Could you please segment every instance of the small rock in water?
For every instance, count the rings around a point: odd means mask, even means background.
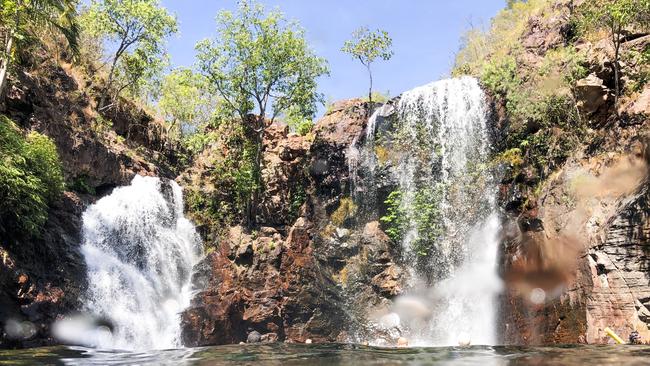
[[[397,341],[397,347],[402,348],[408,347],[409,343],[407,339],[403,337],[399,337]]]
[[[273,343],[278,341],[278,335],[275,333],[267,333],[263,335],[262,334],[260,341],[263,343]]]
[[[247,343],[259,343],[261,340],[261,334],[258,332],[254,330],[250,332],[249,333],[247,337]]]
[[[638,331],[634,330],[634,331],[630,333],[629,338],[629,343],[635,345],[642,344],[642,341],[640,335]]]
[[[312,344],[312,340],[310,339],[306,339],[305,342],[305,344]]]

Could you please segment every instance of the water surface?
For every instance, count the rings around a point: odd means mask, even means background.
[[[203,365],[361,365],[547,365],[641,365],[650,364],[650,346],[573,346],[551,347],[515,347],[503,346],[493,347],[477,346],[465,348],[451,347],[429,348],[381,348],[342,344],[310,345],[277,343],[266,345],[238,345],[142,352],[101,351],[75,347],[57,347],[0,351],[0,365]]]

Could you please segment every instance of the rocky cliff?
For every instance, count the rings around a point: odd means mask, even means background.
[[[201,290],[183,316],[183,341],[189,346],[234,343],[246,340],[249,333],[255,331],[261,334],[263,341],[303,342],[308,339],[319,342],[349,341],[353,338],[349,332],[359,325],[354,312],[369,301],[377,303],[387,296],[395,296],[394,289],[381,278],[374,278],[390,265],[389,240],[375,221],[358,228],[352,221],[356,209],[351,199],[347,153],[350,145],[365,130],[367,105],[358,99],[335,104],[307,136],[292,135],[284,125],[273,125],[268,128],[264,140],[264,182],[259,227],[254,229],[232,226],[208,242],[210,252],[200,265],[194,280],[196,288]],[[181,183],[199,181],[193,177],[206,175],[204,162],[199,161],[180,178]],[[354,287],[355,299],[347,292]]]
[[[101,115],[96,110],[96,92],[89,80],[80,69],[63,60],[57,60],[41,49],[23,61],[12,74],[4,97],[0,102],[0,112],[10,118],[24,131],[37,131],[51,138],[55,144],[61,160],[67,190],[49,209],[47,221],[38,236],[15,233],[0,233],[0,347],[37,346],[56,343],[50,331],[52,322],[62,316],[81,309],[86,270],[84,261],[79,249],[81,242],[81,215],[86,206],[118,186],[128,184],[135,174],[173,177],[174,153],[160,149],[163,139],[154,119],[131,103],[123,99],[118,108]]]
[[[263,187],[256,227],[241,226],[238,166],[241,141],[222,134],[186,167],[165,146],[164,133],[155,119],[127,100],[103,115],[96,111],[96,92],[91,82],[70,64],[39,53],[12,76],[0,109],[25,131],[36,130],[54,139],[63,164],[67,190],[52,206],[41,237],[0,236],[0,348],[54,344],[49,325],[59,317],[81,308],[86,271],[80,251],[81,214],[86,206],[138,174],[174,178],[185,188],[188,215],[194,220],[204,240],[207,255],[197,267],[193,280],[197,295],[182,316],[182,340],[188,346],[238,343],[259,332],[262,341],[314,342],[365,341],[367,316],[387,310],[392,300],[404,290],[405,274],[401,257],[378,219],[387,209],[382,199],[371,207],[359,207],[353,197],[349,146],[364,139],[370,106],[360,99],[335,103],[307,136],[295,135],[280,123],[266,129],[263,145]],[[499,332],[503,344],[607,343],[602,329],[609,326],[625,338],[635,329],[645,341],[650,340],[650,270],[648,266],[649,194],[647,179],[650,88],[648,83],[623,97],[618,111],[614,108],[611,50],[607,40],[574,40],[568,3],[560,1],[546,13],[530,17],[512,56],[518,74],[544,69],[549,58],[569,45],[584,54],[579,80],[572,80],[570,93],[578,119],[547,125],[526,119],[522,132],[513,128],[515,120],[506,113],[509,101],[504,95],[492,94],[494,162],[503,172],[499,193],[502,223],[500,273],[508,287],[501,297]],[[637,52],[648,49],[650,35],[633,34],[623,44],[624,51]],[[637,82],[642,63],[629,62],[623,66],[623,80],[630,85]],[[518,156],[508,144],[518,132],[533,138],[517,142],[516,150],[529,149],[525,156]],[[380,196],[386,197],[394,183],[387,181]],[[540,86],[531,78],[522,78],[521,85]],[[374,334],[392,341],[393,335]]]
[[[545,57],[568,45],[586,56],[582,62],[586,76],[574,82],[571,87],[581,121],[586,124],[585,133],[559,159],[553,160],[550,151],[541,167],[526,157],[523,165],[508,169],[501,184],[500,201],[504,211],[502,262],[501,271],[509,287],[502,299],[502,318],[500,332],[503,342],[509,344],[612,343],[603,330],[608,326],[625,339],[634,331],[638,331],[645,342],[650,341],[647,304],[650,276],[647,265],[647,215],[650,208],[647,204],[647,138],[650,126],[650,85],[634,91],[628,87],[617,111],[614,105],[613,49],[607,39],[590,40],[567,38],[563,31],[571,28],[572,3],[556,2],[554,6],[527,21],[527,29],[518,40],[525,49],[516,58],[518,72],[543,67]],[[649,48],[650,35],[631,34],[622,45],[623,54],[633,55]],[[649,67],[631,57],[621,63],[624,83],[631,86],[638,81],[639,70]],[[509,119],[501,113],[499,124],[505,126]],[[551,135],[549,145],[557,140]]]

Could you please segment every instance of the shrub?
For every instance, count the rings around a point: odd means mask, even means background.
[[[16,233],[23,232],[29,235],[37,235],[47,219],[47,213],[48,205],[57,199],[64,189],[64,183],[61,164],[54,143],[47,137],[33,131],[24,137],[12,121],[0,115],[0,203],[0,232],[16,231]]]
[[[412,252],[421,257],[426,257],[433,253],[437,241],[444,231],[440,206],[444,193],[444,185],[438,184],[433,187],[426,186],[417,188],[413,195],[411,207],[406,207],[404,193],[399,190],[392,191],[384,202],[386,206],[386,215],[380,218],[386,233],[394,243],[403,242],[405,236],[409,230],[414,229],[419,233],[410,244]]]

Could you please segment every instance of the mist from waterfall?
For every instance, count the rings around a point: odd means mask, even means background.
[[[374,208],[379,198],[378,190],[388,179],[396,184],[398,202],[395,208],[403,232],[400,239],[402,259],[409,273],[408,290],[394,301],[392,312],[377,321],[378,325],[408,339],[411,345],[422,346],[456,345],[467,342],[490,345],[496,343],[495,326],[497,296],[501,288],[501,282],[497,274],[497,259],[499,222],[496,212],[496,182],[489,169],[490,140],[488,130],[488,115],[486,98],[476,79],[466,77],[435,82],[403,93],[397,101],[390,102],[377,110],[369,120],[366,136],[360,145],[355,141],[350,150],[350,165],[352,172],[353,196],[361,206]]]
[[[198,262],[201,252],[201,242],[194,227],[183,215],[182,189],[174,182],[151,177],[136,176],[129,186],[117,188],[110,194],[89,207],[83,215],[83,243],[82,250],[88,269],[88,286],[85,296],[85,311],[97,323],[107,325],[98,327],[90,326],[87,321],[77,319],[59,324],[59,333],[73,342],[104,349],[140,350],[176,348],[180,346],[180,312],[188,306],[192,296],[190,283],[192,267]]]

